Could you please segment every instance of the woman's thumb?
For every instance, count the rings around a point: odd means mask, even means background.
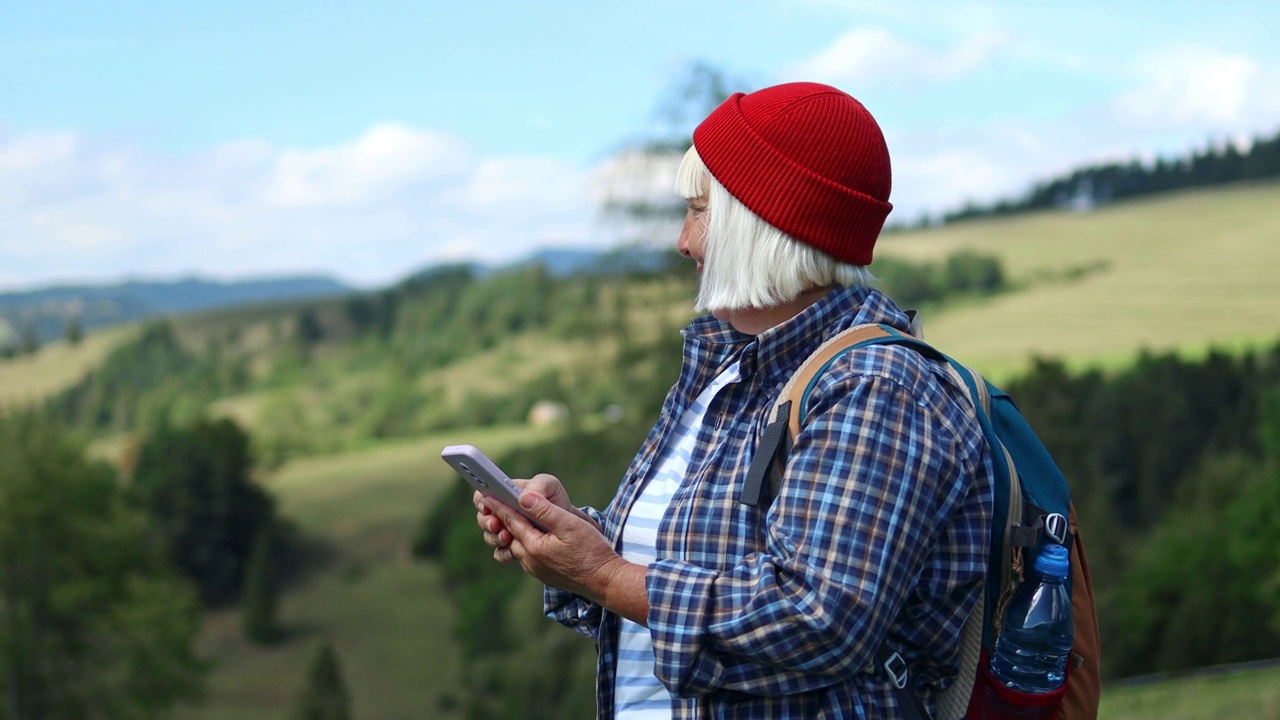
[[[520,497],[520,505],[527,510],[533,510],[537,507],[539,500],[543,499],[538,493],[531,491],[524,491]]]
[[[552,528],[560,518],[557,514],[565,512],[540,494],[532,491],[525,491],[520,497],[519,501],[521,506],[530,517],[538,521],[534,524],[541,524],[541,529],[548,530]]]

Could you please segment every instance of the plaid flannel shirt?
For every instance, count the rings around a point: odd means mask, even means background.
[[[964,620],[983,588],[992,510],[992,468],[988,447],[965,399],[938,364],[907,348],[883,345],[846,354],[819,378],[785,467],[779,494],[768,508],[740,505],[738,496],[777,394],[802,361],[830,336],[852,325],[875,322],[907,329],[907,317],[878,290],[837,288],[790,320],[755,337],[706,315],[685,328],[685,363],[655,425],[606,510],[589,510],[617,546],[621,526],[675,420],[708,382],[733,361],[740,362],[741,379],[721,390],[709,410],[686,476],[658,530],[658,560],[648,568],[646,579],[658,679],[673,693],[673,718],[811,719],[816,718],[893,718],[902,716],[886,678],[872,667],[874,655],[885,640],[909,662],[914,683],[932,713],[934,691],[944,688],[958,672],[958,636]],[[618,618],[576,595],[547,587],[546,615],[598,641],[598,717],[611,718]]]

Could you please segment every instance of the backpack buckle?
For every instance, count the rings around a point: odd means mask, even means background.
[[[1050,513],[1044,519],[1044,529],[1048,537],[1054,542],[1060,545],[1066,546],[1070,535],[1068,519],[1059,513]]]
[[[908,668],[907,664],[898,651],[896,651],[883,661],[882,666],[886,674],[895,687],[901,690],[907,687],[909,676]]]

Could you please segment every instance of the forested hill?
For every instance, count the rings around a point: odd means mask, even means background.
[[[352,292],[351,287],[331,277],[323,276],[293,276],[222,282],[193,277],[172,281],[136,281],[99,285],[60,285],[18,292],[0,293],[0,347],[34,342],[42,344],[70,332],[68,324],[76,325],[80,331],[157,317],[253,303],[264,303],[338,295]]]
[[[1219,186],[1231,183],[1280,177],[1280,131],[1272,137],[1254,139],[1245,149],[1231,142],[1217,144],[1173,158],[1159,158],[1152,162],[1144,162],[1135,158],[1126,162],[1108,162],[1081,166],[1060,176],[1037,183],[1020,198],[1002,200],[989,204],[971,204],[942,216],[943,223],[1030,212],[1054,208],[1088,209],[1102,204],[1179,190]]]
[[[132,281],[99,285],[60,285],[0,294],[0,353],[23,353],[56,339],[76,335],[90,330],[155,318],[253,304],[265,304],[317,299],[357,293],[356,289],[330,276],[292,276],[221,282],[194,277],[171,281]],[[644,247],[626,247],[618,249],[578,248],[548,248],[509,264],[489,266],[470,264],[464,268],[478,276],[515,271],[527,266],[540,266],[550,275],[560,277],[577,274],[612,276],[632,272],[657,272],[671,262],[671,253]],[[465,266],[444,264],[424,267],[390,288],[387,293],[437,276],[441,270]]]

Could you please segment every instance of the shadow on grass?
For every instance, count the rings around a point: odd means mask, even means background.
[[[297,590],[305,587],[316,578],[336,568],[342,559],[342,554],[337,544],[329,539],[305,533],[293,526],[282,529],[282,538],[277,577],[281,590]]]

